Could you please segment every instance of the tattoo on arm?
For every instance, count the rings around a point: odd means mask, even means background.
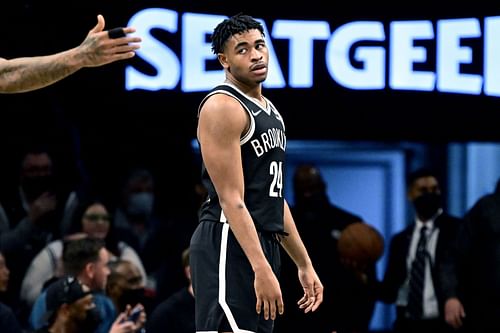
[[[69,55],[66,51],[58,54],[47,56],[24,58],[19,58],[11,60],[7,60],[0,62],[0,92],[20,92],[33,90],[47,86],[60,80],[75,72],[79,68],[73,65]]]

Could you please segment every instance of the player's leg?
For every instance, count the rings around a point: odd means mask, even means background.
[[[222,223],[212,222],[201,222],[193,234],[190,245],[190,264],[193,287],[195,298],[195,315],[196,331],[217,332],[224,317],[224,313],[218,302],[219,286],[219,266],[222,229]]]

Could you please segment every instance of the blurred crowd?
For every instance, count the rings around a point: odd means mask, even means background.
[[[197,222],[197,208],[206,197],[206,190],[198,184],[192,188],[194,203],[190,212],[168,215],[159,210],[156,177],[148,167],[131,168],[112,197],[103,194],[96,188],[66,181],[54,166],[55,160],[48,148],[37,145],[26,150],[20,158],[15,190],[2,196],[0,203],[0,326],[4,332],[194,332],[194,296],[190,282],[189,241]],[[384,275],[379,280],[375,269],[376,261],[357,263],[343,259],[336,248],[343,230],[352,223],[370,223],[360,216],[330,202],[327,193],[327,184],[319,169],[313,165],[300,165],[295,171],[293,181],[295,200],[292,212],[300,233],[325,287],[324,303],[316,313],[304,315],[294,303],[301,297],[292,262],[283,254],[280,282],[285,298],[285,314],[275,321],[275,332],[368,332],[375,305],[379,301],[396,305],[396,320],[392,328],[393,332],[498,332],[500,307],[500,185],[495,192],[482,198],[461,218],[446,214],[439,179],[432,170],[423,168],[407,174],[407,196],[414,209],[414,216],[405,229],[387,239],[387,265]]]

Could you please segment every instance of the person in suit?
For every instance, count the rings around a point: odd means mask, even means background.
[[[449,269],[455,279],[451,279],[451,283],[456,283],[456,293],[449,293],[446,302],[446,307],[452,311],[446,320],[455,327],[463,327],[463,331],[468,333],[477,332],[500,332],[500,200],[500,178],[493,193],[489,193],[479,198],[464,216],[464,221],[459,230],[456,251],[451,257]]]
[[[371,279],[375,278],[375,267],[373,263],[362,269],[356,270],[344,263],[337,249],[338,240],[344,229],[352,223],[364,222],[362,217],[346,210],[330,202],[327,192],[327,185],[318,167],[310,164],[301,164],[294,170],[293,185],[295,202],[291,209],[296,221],[297,227],[311,258],[315,264],[316,269],[324,284],[324,301],[320,310],[307,316],[295,309],[294,304],[301,295],[296,281],[288,278],[294,274],[295,265],[283,255],[281,278],[280,282],[285,293],[290,295],[285,301],[285,307],[288,311],[277,321],[276,332],[307,331],[318,333],[330,333],[334,331],[341,333],[359,333],[368,331],[374,308],[375,300],[367,284],[356,276],[358,272],[369,275]]]
[[[394,331],[407,333],[416,332],[438,333],[445,332],[452,332],[453,328],[444,321],[445,314],[444,303],[446,299],[445,292],[454,286],[446,285],[447,278],[442,275],[447,271],[442,269],[443,262],[456,239],[461,220],[444,212],[442,202],[440,186],[436,175],[431,169],[421,168],[410,174],[407,181],[407,192],[408,198],[415,208],[415,220],[402,231],[394,235],[390,241],[388,262],[383,280],[378,287],[378,298],[387,303],[396,303],[397,315],[394,325]]]

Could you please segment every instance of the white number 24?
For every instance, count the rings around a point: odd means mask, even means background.
[[[282,161],[278,162],[276,161],[272,161],[270,165],[270,173],[273,177],[272,183],[271,183],[269,191],[269,196],[272,197],[282,197],[283,179],[282,180],[283,175],[282,170]]]

